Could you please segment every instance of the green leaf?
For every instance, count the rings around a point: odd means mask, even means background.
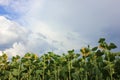
[[[18,76],[19,74],[18,70],[17,69],[13,69],[12,75],[13,74],[14,76]]]
[[[84,68],[80,68],[79,71],[82,72],[84,71]]]
[[[17,80],[14,76],[12,79],[13,80]]]
[[[73,53],[74,52],[74,48],[73,50],[69,50],[68,53]]]
[[[103,43],[105,40],[105,38],[100,38],[98,42],[99,43]]]
[[[50,77],[50,70],[48,70],[47,73]]]
[[[42,74],[43,71],[41,70],[36,70],[36,74]]]
[[[99,47],[96,47],[92,48],[92,51],[96,51],[98,48]]]
[[[102,62],[103,61],[103,57],[101,56],[102,57],[98,57],[96,61],[98,62]]]
[[[109,47],[110,49],[114,49],[118,47],[113,43],[110,43]]]
[[[96,52],[96,56],[102,56],[104,53],[99,50]]]

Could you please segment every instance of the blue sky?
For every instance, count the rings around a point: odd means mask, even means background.
[[[120,22],[119,24],[120,18],[120,11],[119,9],[120,5],[120,1],[106,0],[98,0],[100,1],[92,0],[88,1],[84,0],[56,0],[15,0],[1,0],[0,3],[0,26],[1,24],[0,31],[0,37],[2,37],[0,41],[0,51],[3,51],[7,53],[11,56],[11,55],[15,55],[19,53],[20,55],[24,55],[25,52],[34,52],[39,54],[40,53],[44,53],[48,51],[53,51],[57,53],[64,52],[65,52],[70,49],[74,49],[73,48],[77,50],[81,48],[82,47],[89,45],[87,44],[94,46],[96,45],[98,40],[101,36],[106,38],[108,42],[113,42],[117,44],[119,48],[115,50],[119,52],[120,46],[120,36],[119,38],[120,32],[119,33],[120,27]]]

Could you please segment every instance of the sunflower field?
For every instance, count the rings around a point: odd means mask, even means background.
[[[61,55],[56,54],[52,52],[49,52],[40,56],[37,56],[37,54],[31,53],[27,53],[22,57],[18,55],[14,56],[10,59],[8,57],[4,52],[0,57],[0,80],[120,80],[120,52],[113,52],[113,48],[114,49],[118,47],[113,43],[107,43],[104,38],[100,38],[98,46],[92,48],[89,46],[83,48],[77,53],[76,54],[74,50],[69,50],[68,53],[64,53]]]

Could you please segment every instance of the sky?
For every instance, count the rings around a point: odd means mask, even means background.
[[[118,0],[69,0],[0,0],[0,53],[1,55],[3,51],[4,52],[11,56],[19,55],[23,56],[26,52],[33,52],[40,55],[49,51],[54,51],[54,52],[59,54],[67,51],[73,49],[78,50],[82,47],[89,45],[94,46],[96,46],[99,39],[99,38],[103,37],[106,38],[107,42],[114,42],[118,47],[116,51],[120,50],[120,21],[120,8],[119,10],[120,5],[120,1]]]

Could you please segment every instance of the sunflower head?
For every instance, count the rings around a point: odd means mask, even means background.
[[[6,61],[8,58],[9,57],[5,54],[3,54],[2,56]]]
[[[86,57],[87,56],[88,56],[90,52],[89,48],[84,48],[86,47],[83,48],[80,50],[82,54],[82,56]]]

